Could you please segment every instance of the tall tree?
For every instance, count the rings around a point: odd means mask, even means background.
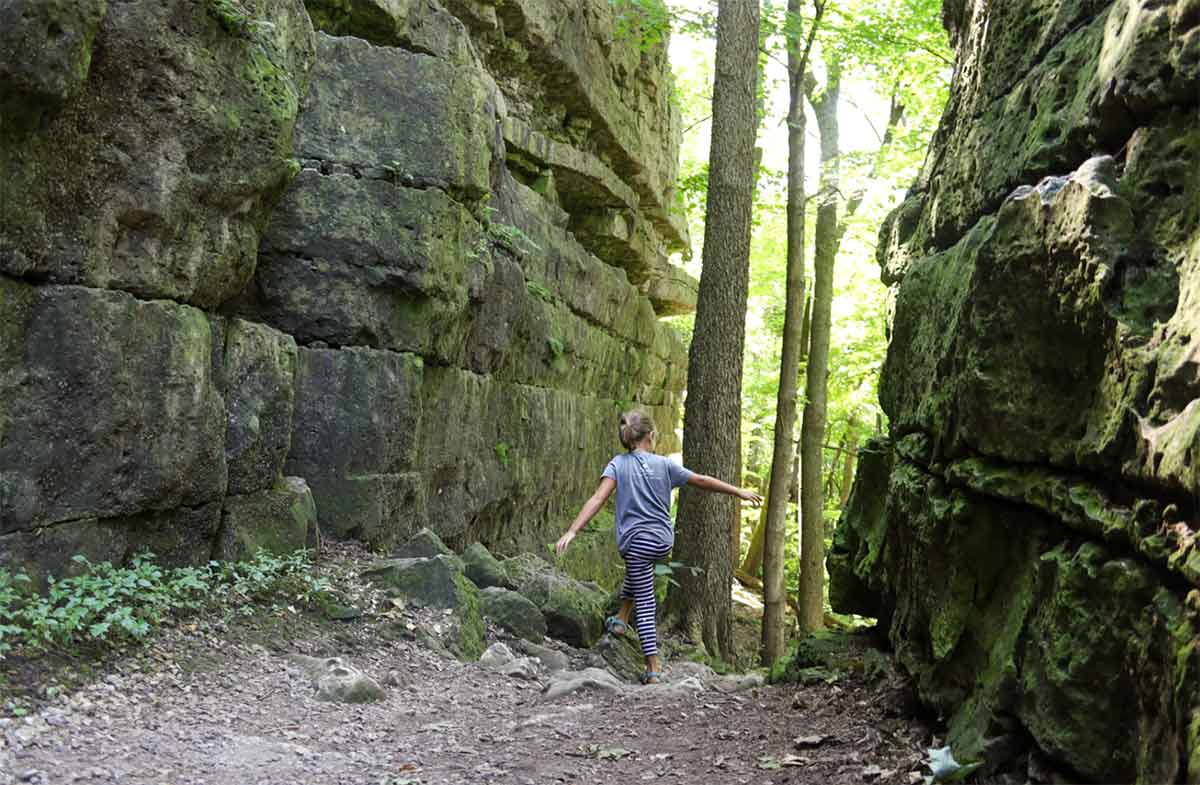
[[[794,437],[801,337],[805,303],[804,259],[805,237],[805,144],[804,81],[809,56],[825,5],[824,0],[814,0],[814,15],[806,37],[801,34],[801,0],[789,0],[785,27],[789,78],[788,141],[786,276],[785,310],[773,450],[763,537],[763,558],[764,612],[762,631],[762,663],[768,667],[784,653],[786,638],[786,600],[784,574],[785,533],[794,450]]]
[[[810,348],[806,372],[806,399],[801,432],[801,551],[799,585],[800,627],[803,632],[821,629],[824,623],[824,489],[822,481],[823,445],[826,423],[828,362],[832,311],[834,264],[840,240],[838,213],[839,176],[838,103],[840,88],[840,63],[835,56],[828,58],[826,83],[821,89],[811,75],[806,77],[806,90],[818,124],[821,154],[821,165],[814,253],[814,289]]]
[[[733,481],[740,462],[740,434],[741,388],[754,175],[759,14],[758,0],[719,0],[706,219],[702,256],[703,262],[691,347],[685,407],[683,457],[690,469]],[[685,563],[704,567],[698,576],[685,571],[670,599],[669,612],[675,626],[693,638],[699,636],[710,653],[726,656],[731,652],[730,594],[733,570],[730,542],[731,497],[694,491],[685,487],[680,496],[678,516],[680,523],[677,558]]]

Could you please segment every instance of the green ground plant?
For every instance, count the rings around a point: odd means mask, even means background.
[[[38,591],[29,576],[0,569],[0,660],[13,651],[27,654],[95,645],[112,645],[143,640],[166,621],[218,606],[253,614],[252,604],[273,599],[318,608],[329,599],[330,586],[327,580],[311,575],[305,550],[281,557],[260,550],[251,560],[242,562],[209,562],[206,566],[169,568],[158,566],[152,553],[138,554],[127,567],[105,562],[94,564],[80,554],[72,560],[82,572],[75,576],[48,580],[45,592]]]

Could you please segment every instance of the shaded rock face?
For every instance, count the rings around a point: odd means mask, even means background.
[[[916,676],[922,698],[948,718],[956,758],[1012,765],[992,755],[1014,731],[1066,770],[1088,780],[1156,782],[1200,778],[1200,678],[1193,588],[1200,587],[1196,499],[1200,497],[1200,365],[1200,124],[1200,7],[1193,2],[1140,3],[1045,0],[1000,4],[959,0],[945,4],[945,18],[958,51],[951,100],[920,179],[881,231],[880,262],[896,302],[880,395],[891,424],[890,436],[867,447],[829,561],[833,607],[881,617],[903,665]]]
[[[144,4],[15,0],[0,10],[0,564],[42,573],[65,569],[70,552],[117,560],[148,546],[176,564],[318,544],[316,530],[388,550],[425,525],[457,547],[480,539],[505,554],[544,544],[587,493],[616,447],[617,411],[638,403],[651,411],[672,450],[687,359],[679,340],[657,317],[690,309],[694,282],[666,263],[666,251],[686,246],[686,229],[672,211],[679,123],[668,102],[666,51],[613,37],[618,22],[607,0],[571,4],[353,0],[198,0]]]

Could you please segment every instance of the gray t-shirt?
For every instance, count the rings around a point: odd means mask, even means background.
[[[670,518],[671,492],[688,481],[693,472],[663,456],[645,452],[631,452],[615,456],[606,467],[602,476],[616,480],[616,531],[618,551],[623,554],[633,534],[645,534],[653,537],[668,548],[673,544],[674,535]]]

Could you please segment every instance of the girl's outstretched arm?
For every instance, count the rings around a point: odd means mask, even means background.
[[[608,477],[603,477],[595,492],[584,505],[567,531],[558,541],[556,545],[556,553],[561,555],[581,529],[585,527],[606,503],[616,486],[616,481]]]
[[[747,502],[756,507],[762,505],[762,497],[754,492],[736,487],[710,476],[699,474],[693,474],[688,480],[689,485],[705,490],[735,496]]]

